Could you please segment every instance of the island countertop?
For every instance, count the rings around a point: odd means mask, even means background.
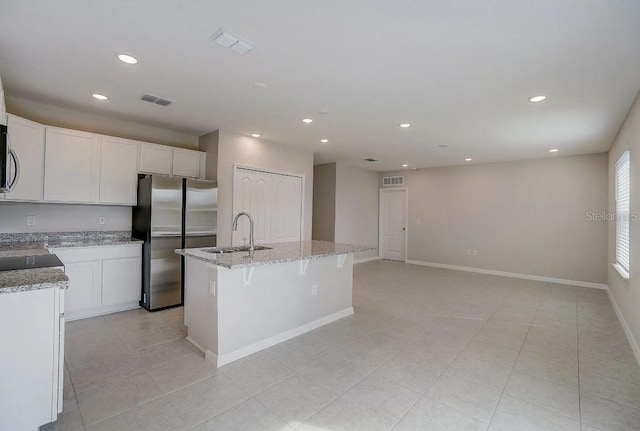
[[[254,251],[251,257],[248,252],[214,253],[206,251],[217,249],[210,247],[200,248],[180,249],[174,250],[178,254],[196,259],[215,265],[230,269],[233,269],[290,262],[311,259],[315,259],[335,255],[374,250],[376,247],[336,243],[313,240],[296,242],[288,242],[269,244],[259,244],[271,249]]]

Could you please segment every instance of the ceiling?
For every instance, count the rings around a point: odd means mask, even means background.
[[[472,163],[600,152],[608,150],[640,87],[640,2],[636,0],[449,1],[416,0],[374,1],[325,0],[219,1],[131,0],[34,0],[3,2],[0,18],[0,71],[7,95],[99,112],[197,135],[221,128],[248,135],[257,131],[263,139],[290,144],[315,152],[316,163],[339,161],[380,171],[397,169],[405,162],[410,168],[462,164],[465,157],[474,158]],[[221,27],[255,46],[247,55],[239,55],[207,39]],[[144,92],[176,101],[167,108],[138,100]],[[133,53],[140,61],[135,67],[116,60],[117,52]],[[109,95],[109,101],[100,102],[90,97],[92,91]],[[527,100],[538,93],[549,97],[537,105]],[[305,116],[315,120],[310,126],[300,122]],[[374,164],[362,161],[368,156],[380,160]],[[397,127],[404,122],[413,124],[408,129]],[[253,87],[256,82],[266,83],[266,88]],[[561,149],[550,155],[549,148]]]

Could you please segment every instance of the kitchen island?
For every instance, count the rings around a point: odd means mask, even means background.
[[[180,249],[175,252],[185,256],[185,324],[188,328],[188,340],[204,352],[207,359],[214,361],[219,367],[352,314],[353,253],[373,248],[319,241],[302,241],[261,245],[268,248],[263,250],[223,253],[214,248]]]

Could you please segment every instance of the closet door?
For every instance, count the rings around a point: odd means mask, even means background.
[[[265,172],[243,169],[237,169],[235,176],[233,195],[234,202],[233,206],[234,210],[234,216],[241,212],[247,212],[254,218],[254,228],[255,244],[271,242],[272,180],[271,174]],[[243,216],[239,219],[238,230],[233,232],[232,242],[233,246],[248,244],[250,235],[249,223],[248,218]]]
[[[288,175],[272,174],[272,205],[271,228],[271,242],[283,242],[300,241],[301,237],[302,205],[302,178]]]

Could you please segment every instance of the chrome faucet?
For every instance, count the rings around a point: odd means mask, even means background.
[[[245,212],[239,212],[235,217],[233,221],[232,229],[233,231],[237,231],[238,225],[238,220],[240,216],[247,216],[249,220],[250,224],[250,245],[249,252],[252,253],[254,252],[254,222],[252,217],[249,213]]]

